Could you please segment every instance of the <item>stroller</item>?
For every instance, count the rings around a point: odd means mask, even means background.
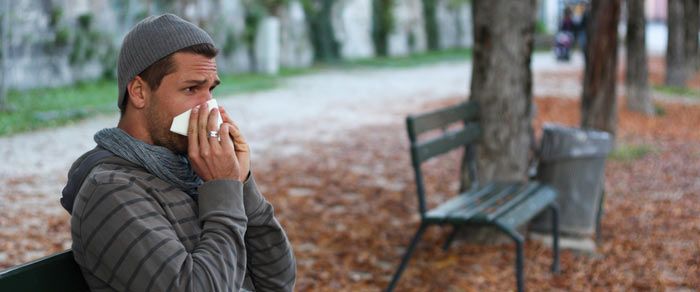
[[[570,53],[573,43],[573,33],[566,31],[560,31],[554,35],[554,52],[557,60],[562,61],[569,61],[571,53]]]

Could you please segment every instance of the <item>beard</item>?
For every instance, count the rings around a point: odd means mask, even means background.
[[[147,128],[155,145],[164,147],[179,155],[186,155],[188,147],[188,137],[169,131],[173,117],[170,116],[162,111],[158,110],[158,101],[161,97],[152,96],[153,103],[148,106],[146,113],[148,118],[147,123]]]

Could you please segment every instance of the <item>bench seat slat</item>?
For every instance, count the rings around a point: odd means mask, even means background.
[[[494,207],[496,203],[507,197],[519,188],[520,184],[513,184],[493,183],[475,191],[463,194],[455,197],[434,209],[428,212],[427,217],[434,221],[465,222],[475,216],[482,214],[486,209]]]
[[[505,213],[515,206],[521,203],[526,200],[541,188],[541,184],[537,182],[530,182],[525,184],[510,198],[504,203],[496,208],[493,212],[489,212],[486,216],[486,220],[491,221]]]
[[[463,193],[452,198],[435,208],[426,213],[426,218],[427,218],[433,221],[443,221],[448,215],[456,210],[460,210],[466,208],[471,205],[475,204],[476,201],[493,192],[497,188],[496,184],[489,184],[474,191]]]
[[[500,200],[506,197],[514,191],[514,189],[518,187],[516,184],[499,184],[499,188],[488,194],[484,200],[478,202],[474,205],[448,214],[447,221],[452,222],[468,221],[474,217],[479,216],[486,210],[490,208]]]
[[[480,202],[478,207],[480,216],[484,216],[484,214],[489,213],[488,209],[497,208],[499,203],[503,201],[508,199],[513,194],[519,192],[523,187],[523,185],[519,183],[499,183],[501,189],[497,192],[493,192],[484,200]]]
[[[538,191],[521,203],[515,206],[499,217],[495,221],[508,227],[515,228],[521,224],[527,222],[550,204],[556,200],[556,192],[550,186],[542,186]]]
[[[426,213],[426,220],[435,223],[456,223],[477,222],[492,223],[499,220],[510,227],[528,220],[543,208],[552,202],[556,193],[549,187],[536,182],[528,183],[492,183],[474,191],[458,195]]]

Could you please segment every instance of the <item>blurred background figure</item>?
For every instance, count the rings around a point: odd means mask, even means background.
[[[587,39],[586,37],[586,33],[588,21],[590,17],[589,4],[586,2],[580,2],[574,6],[574,12],[572,17],[574,25],[575,45],[581,50],[585,57],[587,56],[586,43]]]
[[[573,45],[574,39],[575,25],[572,16],[572,10],[567,6],[564,10],[564,15],[561,22],[559,29],[555,36],[555,43],[554,50],[557,60],[564,61],[570,61],[570,51]]]

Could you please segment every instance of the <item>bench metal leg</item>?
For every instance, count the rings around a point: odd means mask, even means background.
[[[515,241],[516,245],[516,275],[517,291],[524,292],[524,257],[523,252],[524,254],[523,247],[524,243],[522,239]]]
[[[524,253],[523,248],[524,244],[524,240],[523,236],[518,233],[514,230],[501,224],[496,223],[496,226],[514,240],[516,247],[516,263],[515,268],[516,278],[517,292],[524,292],[524,279],[523,275],[524,265]]]
[[[559,253],[560,252],[559,245],[559,208],[558,203],[554,202],[550,205],[550,209],[552,213],[552,222],[553,250],[553,261],[551,269],[555,273],[559,273],[560,269],[559,262],[560,262]]]
[[[459,226],[453,226],[453,230],[452,231],[445,242],[443,246],[443,250],[446,251],[447,251],[451,244],[454,240],[459,230]]]
[[[421,224],[403,257],[401,262],[390,283],[386,291],[389,292],[393,291],[399,280],[403,272],[407,265],[414,250],[422,235],[427,227],[427,224]]]

